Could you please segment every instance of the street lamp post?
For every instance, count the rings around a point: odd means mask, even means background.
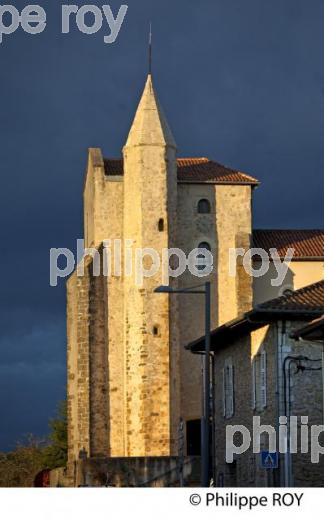
[[[210,412],[210,342],[211,312],[211,286],[210,282],[206,282],[203,284],[182,289],[175,289],[169,286],[161,286],[155,289],[154,292],[168,294],[205,294],[205,355],[203,359],[203,413],[201,421],[201,460],[202,464],[201,477],[201,483],[202,487],[209,487],[209,463],[210,459],[209,454],[209,436],[210,426],[209,422]],[[204,289],[199,288],[204,287]]]

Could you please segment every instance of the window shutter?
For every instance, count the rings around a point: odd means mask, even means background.
[[[226,372],[224,368],[222,369],[223,383],[223,416],[226,417]]]
[[[255,410],[256,408],[256,361],[255,357],[252,361],[252,409]]]
[[[233,366],[231,363],[228,367],[229,385],[228,383],[229,389],[229,397],[228,410],[228,414],[230,417],[234,415],[234,371]]]
[[[225,418],[231,418],[234,414],[234,370],[232,365],[231,360],[226,360],[223,370],[223,412]]]
[[[261,355],[260,364],[260,402],[262,408],[266,407],[267,403],[267,385],[266,356],[266,352],[262,351]]]

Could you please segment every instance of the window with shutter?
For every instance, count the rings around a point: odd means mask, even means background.
[[[229,377],[229,399],[228,412],[230,417],[234,415],[234,374],[233,365],[229,365],[228,369]]]
[[[226,391],[225,395],[226,403],[226,416],[228,419],[229,415],[229,410],[230,392],[230,384],[229,371],[229,367],[230,366],[226,365],[225,372],[226,376],[225,379]]]
[[[223,383],[223,416],[226,417],[226,375],[225,368],[222,369]]]
[[[266,360],[266,352],[262,351],[260,359],[260,407],[265,408],[267,404],[267,381]]]
[[[230,360],[226,360],[223,372],[223,409],[224,417],[229,418],[234,415],[234,375],[233,366]]]

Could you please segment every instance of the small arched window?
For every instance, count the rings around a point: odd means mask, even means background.
[[[198,203],[198,213],[201,214],[207,214],[211,213],[211,206],[209,200],[205,199],[200,199]]]
[[[153,336],[159,336],[159,326],[157,325],[156,324],[153,328]]]
[[[211,252],[211,247],[209,243],[207,242],[202,242],[198,245],[198,249],[201,250],[201,254],[198,254],[197,257],[199,259],[205,260],[205,250]],[[198,264],[197,269],[199,270],[203,270],[206,268],[206,264],[202,263],[200,264]]]
[[[205,242],[201,242],[198,247],[198,249],[208,249],[206,250],[211,251],[211,247],[209,243]]]
[[[163,232],[164,230],[164,219],[161,218],[158,223],[158,230],[159,232]]]

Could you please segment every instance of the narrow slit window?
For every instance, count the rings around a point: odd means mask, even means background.
[[[158,223],[158,228],[159,232],[163,232],[164,230],[164,219],[161,218]]]

